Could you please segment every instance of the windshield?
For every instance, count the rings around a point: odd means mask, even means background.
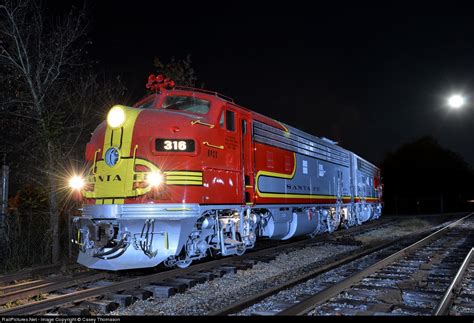
[[[161,108],[166,109],[177,110],[195,113],[200,114],[207,114],[210,108],[210,101],[189,96],[169,96],[165,98]]]
[[[135,104],[134,107],[141,109],[148,109],[153,107],[155,102],[155,99],[157,95],[151,95],[143,102],[139,105]]]

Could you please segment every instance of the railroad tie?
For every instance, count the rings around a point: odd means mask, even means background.
[[[90,316],[91,314],[88,308],[81,306],[73,306],[69,307],[60,307],[58,311],[58,313],[61,315],[72,316]]]
[[[105,297],[106,299],[111,300],[120,305],[118,306],[124,308],[129,306],[135,302],[136,300],[136,298],[129,294],[107,294]]]
[[[199,284],[206,282],[208,280],[206,276],[202,275],[198,275],[190,274],[188,275],[176,277],[179,278],[190,279],[196,281],[198,285]]]
[[[218,270],[223,270],[225,274],[232,273],[236,273],[237,271],[237,267],[235,266],[224,265],[219,267],[218,266]]]
[[[186,285],[186,290],[187,288],[191,288],[193,287],[198,283],[197,280],[190,278],[181,277],[177,277],[170,280],[175,282],[182,283]]]
[[[144,287],[145,290],[151,292],[153,296],[153,298],[157,299],[162,298],[168,298],[176,294],[176,288],[172,286],[162,285],[150,285],[152,286],[148,286]]]
[[[214,278],[218,276],[217,274],[211,271],[206,271],[202,270],[204,271],[199,271],[192,274],[194,276],[201,276],[206,278],[206,280],[210,281],[214,279]],[[222,274],[221,276],[218,277],[222,277]]]
[[[116,302],[108,300],[96,300],[92,301],[85,301],[80,305],[87,307],[90,311],[95,312],[99,314],[106,314],[117,309],[120,306]]]
[[[175,288],[177,293],[183,293],[188,287],[188,285],[184,283],[173,280],[164,280],[162,281],[153,282],[149,283],[152,285],[161,286],[170,286]]]
[[[143,289],[137,289],[133,290],[126,290],[122,293],[125,294],[130,295],[136,299],[141,300],[146,300],[151,297],[153,296],[153,292]]]

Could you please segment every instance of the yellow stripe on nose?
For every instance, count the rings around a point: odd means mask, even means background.
[[[125,120],[120,128],[113,129],[107,124],[102,152],[102,160],[97,162],[97,179],[104,179],[101,181],[95,181],[94,190],[91,195],[95,198],[100,198],[96,202],[96,204],[110,204],[108,203],[120,204],[124,204],[124,197],[129,196],[133,190],[134,176],[133,162],[129,159],[131,156],[131,146],[133,133],[136,120],[142,110],[123,106],[121,106],[125,113]],[[109,166],[105,161],[107,150],[112,147],[118,148],[119,154],[119,159],[115,165]],[[99,200],[101,198],[107,197],[104,201]]]

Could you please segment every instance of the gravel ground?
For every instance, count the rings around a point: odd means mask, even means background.
[[[379,255],[384,251],[379,251],[377,252],[322,274],[303,283],[296,285],[288,290],[283,290],[276,294],[271,296],[260,302],[238,313],[237,315],[250,315],[254,313],[269,314],[274,310],[281,310],[291,304],[297,303],[300,298],[317,293],[329,286],[344,279],[350,275],[350,274],[363,269],[379,260]],[[278,307],[280,303],[283,307]]]
[[[390,226],[367,232],[355,236],[355,240],[361,241],[363,243],[372,243],[385,240],[388,238],[401,237],[419,230],[431,227],[432,225],[429,221],[413,218],[409,218],[405,219],[401,219],[400,222]]]
[[[238,300],[279,284],[311,270],[332,256],[359,249],[361,247],[350,245],[338,245],[322,243],[302,249],[280,254],[276,259],[266,263],[260,262],[254,265],[252,269],[244,271],[240,270],[235,274],[228,274],[212,281],[197,285],[189,289],[184,293],[175,295],[167,299],[149,299],[145,301],[138,301],[127,308],[115,311],[110,315],[203,315],[225,307]],[[400,237],[429,226],[429,222],[415,219],[403,220],[392,226],[358,235],[356,239],[365,244],[370,242],[381,241],[388,238]],[[332,275],[320,276],[326,284],[339,278],[333,272]],[[285,301],[295,300],[297,296],[305,293],[304,286],[301,293],[285,297]],[[263,306],[260,310],[264,310],[268,306]]]
[[[194,286],[184,293],[175,295],[167,299],[151,299],[144,301],[138,301],[126,309],[118,310],[111,314],[120,315],[203,315],[229,305],[238,300],[295,277],[306,272],[322,261],[335,255],[358,249],[358,246],[337,245],[320,243],[321,244],[279,255],[276,259],[266,263],[260,262],[254,265],[252,269],[246,270],[240,270],[235,274],[228,274],[220,278]]]

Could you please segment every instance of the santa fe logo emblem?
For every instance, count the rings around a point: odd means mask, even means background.
[[[105,156],[105,161],[108,166],[112,167],[116,165],[119,159],[119,150],[115,147],[111,147],[106,151]]]

